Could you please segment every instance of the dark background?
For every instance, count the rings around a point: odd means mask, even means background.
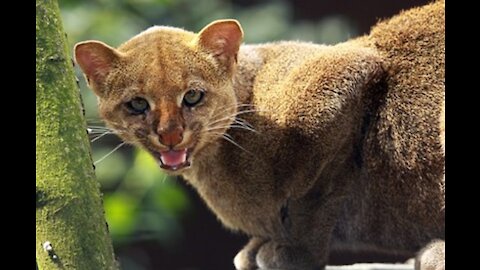
[[[194,190],[181,180],[166,177],[146,153],[125,145],[96,165],[97,176],[102,186],[105,210],[117,257],[123,270],[148,270],[153,269],[186,270],[233,269],[233,258],[247,241],[247,237],[225,229],[200,199]],[[110,1],[106,0],[60,0],[59,2],[71,49],[76,42],[91,39],[98,39],[116,47],[139,32],[153,25],[171,25],[196,32],[213,20],[223,18],[237,18],[245,30],[245,42],[250,43],[292,39],[332,44],[364,34],[378,21],[396,14],[401,10],[425,4],[431,1],[409,0],[315,1],[299,0],[295,1],[211,0],[128,0]],[[88,122],[93,131],[91,136],[93,140],[104,133],[103,125],[97,114],[95,96],[86,88],[81,72],[77,69]],[[377,254],[345,254],[341,256],[332,256],[332,263],[336,264],[356,262],[395,261],[401,259]],[[99,160],[117,146],[120,142],[115,136],[108,134],[92,142],[93,160]]]

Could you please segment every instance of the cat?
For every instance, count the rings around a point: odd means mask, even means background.
[[[243,31],[238,21],[230,19],[214,21],[202,29],[198,34],[174,27],[154,26],[139,34],[117,48],[98,41],[79,42],[74,48],[75,60],[83,71],[89,86],[98,97],[100,116],[124,141],[138,146],[149,152],[167,173],[181,176],[196,189],[208,206],[228,229],[245,233],[252,238],[233,260],[236,269],[324,269],[330,250],[381,250],[414,255],[424,247],[417,257],[416,269],[444,269],[444,209],[445,205],[444,154],[444,96],[445,22],[444,1],[437,1],[428,5],[403,12],[374,26],[369,34],[332,46],[286,41],[254,45],[242,45]]]

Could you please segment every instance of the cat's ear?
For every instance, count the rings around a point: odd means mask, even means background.
[[[223,65],[230,71],[235,63],[236,64],[238,51],[243,39],[243,31],[240,24],[237,20],[230,19],[226,20],[218,20],[211,23],[202,29],[198,35],[197,45],[211,54]]]
[[[109,74],[120,57],[120,54],[115,49],[100,41],[84,41],[76,44],[74,50],[75,60],[85,74],[88,83],[97,94],[100,94],[101,89],[107,75]]]

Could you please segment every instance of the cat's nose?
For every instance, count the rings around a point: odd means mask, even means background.
[[[183,139],[183,129],[181,126],[177,126],[177,127],[165,129],[159,128],[158,133],[159,139],[162,144],[167,146],[172,147],[181,143]]]

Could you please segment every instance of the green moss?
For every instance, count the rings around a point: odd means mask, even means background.
[[[36,221],[36,256],[39,269],[116,269],[112,245],[106,226],[99,187],[94,174],[86,128],[72,66],[68,51],[56,1],[37,0],[36,5],[36,121],[36,195],[37,200]],[[43,250],[43,244],[47,241],[51,242],[56,259],[52,257],[54,253]]]

